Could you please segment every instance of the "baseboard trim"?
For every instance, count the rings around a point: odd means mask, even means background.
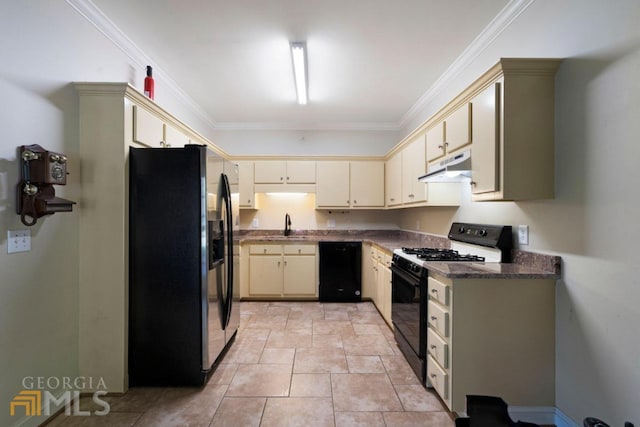
[[[580,427],[573,420],[556,407],[540,407],[518,406],[509,406],[508,410],[511,417],[514,421],[520,420],[534,423],[542,425],[554,425],[557,427]]]

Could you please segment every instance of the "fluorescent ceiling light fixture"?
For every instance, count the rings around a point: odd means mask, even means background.
[[[308,85],[307,80],[307,63],[306,42],[290,42],[293,68],[295,82],[298,102],[301,106],[307,104],[308,99],[307,94]]]

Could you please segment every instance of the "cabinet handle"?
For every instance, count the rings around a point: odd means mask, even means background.
[[[278,268],[279,266],[280,268],[281,263],[279,260],[277,263]]]
[[[391,203],[392,202],[396,200],[394,198],[390,198]]]
[[[280,177],[280,180],[283,181],[283,177]]]
[[[437,346],[432,344],[431,346],[430,344],[430,348],[432,349],[436,349],[437,347]]]
[[[414,196],[414,194],[409,194],[408,197],[413,198]]]
[[[349,200],[347,200],[346,203],[349,204]]]
[[[437,317],[435,316],[431,316],[430,319],[434,321],[438,320],[437,319]]]
[[[438,145],[439,150],[440,149],[443,149],[445,147],[442,145]]]
[[[286,268],[287,262],[287,261],[284,261],[284,265]]]
[[[474,181],[470,181],[470,186],[472,186],[472,187],[477,185],[478,184]]]
[[[353,203],[356,204],[357,204],[357,200],[354,200]]]
[[[431,289],[431,293],[437,294],[437,289]]]
[[[290,180],[290,177],[288,176],[286,177],[287,181]]]
[[[263,249],[263,253],[266,254],[267,250],[265,249],[267,248]]]
[[[436,374],[431,374],[430,377],[435,379],[436,378]]]
[[[446,142],[444,143],[445,147],[448,147],[450,145],[448,144],[450,143]]]
[[[251,199],[249,199],[248,198],[247,203],[251,203]]]

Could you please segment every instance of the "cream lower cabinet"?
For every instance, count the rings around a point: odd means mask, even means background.
[[[313,244],[258,244],[249,246],[248,283],[248,297],[301,297],[310,298],[317,297],[317,245]]]
[[[363,272],[362,277],[363,283],[362,287],[363,291],[363,296],[371,299],[380,313],[388,324],[392,327],[391,312],[392,303],[391,298],[391,254],[370,244],[363,245]]]
[[[428,291],[427,380],[452,412],[465,412],[465,396],[471,394],[500,396],[512,406],[555,406],[555,280],[541,279],[450,279],[430,273],[428,281]]]

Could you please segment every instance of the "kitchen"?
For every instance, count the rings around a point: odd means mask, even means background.
[[[527,8],[450,80],[402,131],[250,130],[213,129],[205,116],[178,92],[164,74],[156,74],[158,103],[236,156],[380,156],[502,57],[566,58],[556,75],[555,106],[555,197],[548,200],[480,203],[462,195],[460,207],[433,207],[327,214],[304,205],[291,215],[294,229],[326,228],[327,219],[335,219],[337,229],[400,229],[446,235],[451,221],[530,225],[530,239],[527,250],[561,256],[563,274],[556,287],[556,408],[578,425],[586,416],[596,415],[614,425],[639,418],[636,399],[640,392],[639,345],[635,334],[640,315],[635,303],[640,295],[631,242],[640,237],[635,222],[640,206],[633,196],[639,173],[631,162],[638,157],[638,146],[630,141],[638,132],[638,92],[634,91],[639,58],[636,2],[616,2],[615,7],[597,2],[512,2]],[[85,20],[76,8],[79,2],[23,2],[2,7],[2,58],[0,85],[7,106],[1,120],[8,131],[0,150],[0,199],[4,229],[21,229],[13,204],[14,185],[18,180],[15,149],[20,145],[37,143],[70,156],[68,184],[60,194],[81,204],[89,196],[83,192],[81,176],[88,166],[78,164],[78,100],[71,81],[131,81],[140,89],[145,62],[136,51],[124,51]],[[87,289],[80,279],[81,232],[76,214],[61,213],[46,219],[32,231],[32,252],[8,256],[2,240],[0,307],[2,386],[2,400],[7,406],[25,375],[76,376],[88,371],[98,354],[83,354],[85,338],[105,325],[86,321],[94,315],[83,309]],[[264,213],[279,202],[260,196],[267,207],[256,211],[260,229],[281,229],[283,215]],[[97,246],[93,255],[96,259],[109,256],[109,248]],[[16,422],[2,410],[2,425]],[[250,229],[253,220],[243,219],[242,229]]]

